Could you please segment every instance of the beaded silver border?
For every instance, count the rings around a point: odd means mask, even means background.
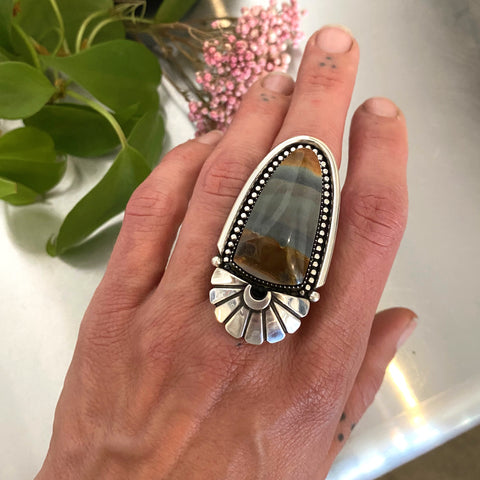
[[[276,147],[261,161],[241,191],[227,219],[217,244],[220,255],[216,265],[251,284],[261,286],[270,291],[275,291],[314,300],[319,294],[314,295],[314,290],[325,283],[326,278],[332,257],[338,222],[340,193],[338,169],[334,157],[327,145],[320,140],[310,136],[297,136],[287,140]],[[306,274],[304,280],[301,284],[293,286],[280,285],[262,280],[246,272],[235,264],[233,260],[238,243],[251,212],[270,177],[285,158],[299,148],[309,148],[316,154],[322,169],[322,195],[320,213],[317,223],[316,234]]]

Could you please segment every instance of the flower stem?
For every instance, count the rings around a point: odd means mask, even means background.
[[[85,96],[79,93],[72,90],[67,90],[66,94],[87,105],[96,111],[100,114],[110,123],[112,127],[115,131],[123,148],[127,147],[128,143],[125,135],[120,125],[112,114],[107,110],[99,104]]]
[[[37,52],[36,52],[31,40],[22,28],[16,22],[12,22],[12,27],[16,32],[22,39],[32,58],[34,65],[39,71],[43,72]]]
[[[120,19],[114,17],[110,17],[105,19],[97,24],[94,28],[89,36],[87,41],[86,44],[86,48],[89,48],[92,44],[96,36],[102,28],[103,28],[109,24],[114,22],[118,22],[119,20]]]
[[[102,11],[98,11],[94,12],[85,18],[80,27],[77,34],[75,44],[75,52],[77,53],[81,50],[81,46],[82,40],[89,23],[94,19],[101,16],[108,14],[108,10],[100,10]]]
[[[65,33],[65,29],[64,25],[63,18],[56,2],[56,0],[49,0],[49,1],[57,19],[58,24],[59,28],[59,39],[57,44],[55,48],[52,53],[53,56],[55,56],[64,44]]]

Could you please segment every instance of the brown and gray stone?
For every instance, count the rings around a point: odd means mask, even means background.
[[[257,278],[282,285],[298,285],[304,280],[313,246],[320,209],[322,190],[322,170],[316,155],[309,149],[301,148],[291,153],[273,173],[256,202],[241,236],[233,261],[244,270]]]

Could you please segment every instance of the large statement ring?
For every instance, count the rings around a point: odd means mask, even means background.
[[[211,260],[216,268],[213,274],[209,300],[215,305],[215,314],[218,321],[224,324],[227,332],[235,338],[244,338],[247,343],[258,345],[264,342],[274,343],[283,340],[287,333],[294,333],[309,310],[310,302],[317,302],[321,295],[315,290],[324,284],[332,255],[337,227],[340,197],[338,172],[334,157],[326,145],[318,139],[308,136],[296,136],[275,147],[261,162],[252,174],[239,195],[225,224],[217,245],[220,254]]]

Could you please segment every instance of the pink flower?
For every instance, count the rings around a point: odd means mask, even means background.
[[[276,0],[271,0],[268,7],[256,6],[249,8],[245,7],[241,9],[242,14],[237,21],[234,32],[222,33],[220,38],[203,43],[204,70],[196,73],[196,80],[206,94],[208,101],[190,101],[189,106],[189,117],[196,127],[196,134],[201,135],[212,129],[226,130],[239,106],[242,96],[261,74],[275,70],[286,71],[291,59],[287,51],[289,46],[298,47],[303,34],[300,30],[300,19],[304,12],[299,12],[297,0],[282,3],[278,8]],[[211,24],[213,29],[221,29],[221,22],[216,21]]]

